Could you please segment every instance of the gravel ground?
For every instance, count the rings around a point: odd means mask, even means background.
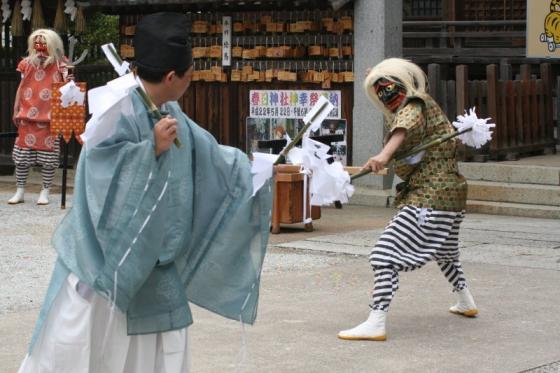
[[[2,220],[0,227],[0,234],[4,239],[0,241],[0,315],[35,308],[40,306],[49,281],[56,254],[50,243],[52,235],[56,227],[68,211],[60,209],[60,196],[55,194],[51,199],[51,203],[46,206],[38,206],[34,203],[38,197],[38,193],[26,193],[26,203],[10,206],[5,203],[14,192],[0,192],[0,209]],[[264,276],[288,272],[330,267],[347,260],[352,257],[328,254],[311,254],[285,249],[270,248],[265,258],[263,272]],[[67,202],[67,207],[71,206],[71,198]]]
[[[38,193],[25,193],[26,202],[18,205],[9,205],[5,202],[13,195],[13,192],[0,192],[0,215],[2,219],[0,226],[0,286],[0,315],[10,312],[25,310],[39,306],[46,290],[56,255],[50,244],[52,233],[68,210],[60,210],[60,195],[55,195],[50,198],[50,204],[45,206],[38,206],[34,203],[38,198]],[[66,201],[68,207],[71,201]]]

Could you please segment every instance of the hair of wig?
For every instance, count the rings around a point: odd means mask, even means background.
[[[54,31],[49,29],[37,29],[29,36],[27,41],[28,47],[28,54],[30,63],[37,67],[43,62],[46,65],[56,62],[62,62],[61,58],[64,54],[64,48],[62,40],[58,34]],[[37,37],[41,37],[46,44],[47,45],[48,57],[43,61],[39,58],[39,53],[34,48],[34,43]]]
[[[399,58],[390,58],[384,60],[371,69],[363,84],[366,94],[370,99],[384,114],[388,121],[392,120],[394,113],[387,108],[379,98],[375,90],[374,85],[379,79],[384,78],[390,81],[394,81],[401,84],[405,90],[406,97],[413,97],[427,92],[427,79],[425,74],[421,68],[417,65],[408,60]]]

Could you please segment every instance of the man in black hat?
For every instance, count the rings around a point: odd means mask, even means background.
[[[188,32],[188,22],[186,16],[176,13],[161,12],[145,17],[138,23],[134,40],[135,48],[135,60],[136,73],[142,81],[144,87],[156,106],[160,106],[165,102],[178,100],[184,93],[190,84],[193,72],[191,48],[187,38]],[[156,143],[156,152],[158,156],[169,148],[176,137],[177,120],[168,117],[163,119],[155,125],[154,132]]]
[[[111,135],[95,145],[87,141],[77,167],[72,209],[56,230],[52,241],[58,257],[28,354],[20,369],[20,373],[43,372],[110,372],[183,373],[188,371],[187,327],[193,322],[188,302],[193,302],[227,318],[253,323],[256,317],[261,269],[267,243],[270,224],[271,192],[268,184],[253,195],[249,160],[239,149],[218,145],[212,135],[200,128],[183,113],[175,101],[183,95],[191,80],[192,66],[186,16],[174,13],[159,13],[144,17],[137,25],[135,41],[136,57],[135,71],[147,95],[166,117],[156,122],[138,92],[132,92],[122,105]],[[175,138],[180,140],[181,146],[172,146]]]

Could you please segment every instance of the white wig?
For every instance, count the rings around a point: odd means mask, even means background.
[[[37,37],[41,37],[47,46],[48,56],[43,65],[48,65],[54,62],[62,62],[61,58],[64,54],[64,48],[62,40],[58,34],[54,31],[49,29],[37,29],[28,37],[28,52],[30,63],[37,67],[42,63],[38,53],[34,48],[34,43]]]
[[[407,60],[399,58],[390,58],[384,60],[374,67],[369,73],[364,82],[364,88],[367,95],[370,99],[384,114],[387,120],[390,121],[394,115],[380,100],[375,90],[374,85],[379,79],[384,78],[390,81],[396,81],[401,83],[404,87],[406,97],[411,97],[426,93],[427,89],[427,79],[425,74],[419,66]]]

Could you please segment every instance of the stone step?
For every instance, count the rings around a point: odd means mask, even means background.
[[[469,180],[489,181],[511,183],[537,184],[548,185],[560,185],[560,164],[556,166],[515,165],[506,164],[498,162],[495,163],[491,162],[482,163],[474,162],[459,162],[459,172]]]
[[[505,202],[540,205],[560,206],[560,186],[550,185],[504,183],[500,182],[478,181],[468,180],[468,199],[473,200],[500,202]]]
[[[556,206],[552,206],[529,204],[498,202],[475,200],[467,200],[467,212],[472,213],[476,213],[498,215],[519,216],[535,218],[560,219],[560,207]]]
[[[355,191],[348,204],[357,205],[367,206],[374,207],[390,207],[391,198],[393,194],[391,190],[384,190],[376,189],[371,187],[363,186],[355,186]]]

